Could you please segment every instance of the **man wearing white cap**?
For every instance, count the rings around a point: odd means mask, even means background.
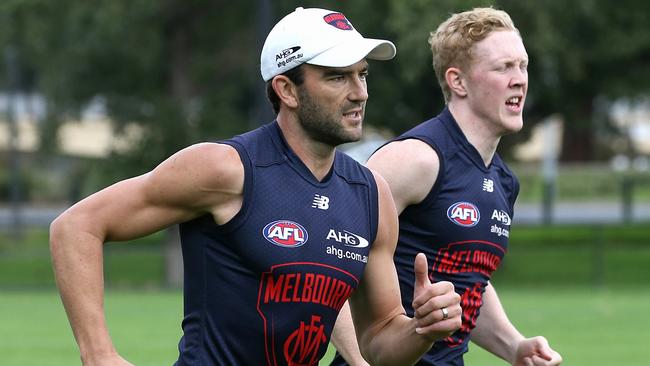
[[[396,55],[392,42],[363,38],[342,13],[327,10],[298,8],[279,22],[269,34],[261,54],[261,72],[278,119],[255,130],[218,143],[201,143],[181,150],[147,174],[122,181],[79,202],[56,219],[51,228],[51,248],[57,283],[85,365],[130,365],[116,352],[108,333],[103,312],[102,245],[106,240],[119,241],[142,236],[174,224],[180,224],[185,274],[183,335],[179,343],[178,365],[316,365],[326,352],[337,314],[349,297],[362,353],[372,364],[411,365],[438,340],[460,328],[461,307],[453,286],[449,282],[429,283],[425,256],[419,254],[415,260],[414,317],[407,317],[401,304],[393,257],[398,232],[396,212],[385,180],[334,148],[339,144],[360,139],[367,94],[367,59],[387,60]]]

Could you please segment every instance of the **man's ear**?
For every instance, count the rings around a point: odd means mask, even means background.
[[[465,85],[463,72],[459,69],[454,67],[449,67],[445,73],[445,78],[451,92],[453,94],[457,95],[461,97],[465,97],[467,95],[467,91]]]
[[[285,104],[290,108],[298,108],[298,87],[287,77],[283,75],[277,75],[272,81],[272,86],[274,90],[281,102]]]

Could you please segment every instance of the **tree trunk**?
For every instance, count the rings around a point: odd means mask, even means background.
[[[177,122],[185,124],[187,128],[191,128],[189,124],[190,104],[194,88],[190,73],[192,52],[190,39],[191,35],[190,29],[193,16],[172,16],[168,24],[170,51],[170,72],[169,79],[172,98],[181,108],[184,113],[183,121]],[[167,229],[165,255],[165,273],[166,285],[173,287],[183,287],[183,263],[178,224]]]
[[[565,119],[561,160],[567,162],[581,162],[591,160],[594,156],[594,132],[592,124],[593,115],[592,104],[593,99],[589,98],[583,100],[565,112]]]

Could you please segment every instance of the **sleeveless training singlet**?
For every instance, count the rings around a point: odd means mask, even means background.
[[[467,351],[470,331],[475,327],[482,302],[482,296],[489,279],[498,266],[507,250],[514,205],[519,189],[519,181],[496,153],[491,164],[486,168],[478,152],[466,138],[446,107],[440,115],[417,126],[398,137],[394,140],[418,139],[430,145],[439,156],[440,168],[436,183],[425,199],[419,204],[408,206],[399,217],[400,230],[398,243],[394,259],[398,272],[403,305],[408,315],[413,316],[412,302],[414,277],[413,262],[417,253],[422,252],[426,254],[430,269],[429,274],[432,281],[450,281],[461,296],[461,305],[463,309],[462,327],[450,337],[435,343],[430,350],[416,365],[454,366],[463,365],[462,355]],[[345,361],[338,355],[332,365],[345,365]]]
[[[326,178],[319,182],[286,144],[276,121],[247,133],[222,142],[236,148],[245,169],[244,197],[241,211],[226,224],[219,226],[207,215],[182,224],[180,228],[185,271],[183,335],[179,343],[180,355],[176,365],[316,365],[325,353],[338,311],[357,286],[368,259],[368,253],[377,233],[378,211],[377,187],[370,171],[346,155],[337,151],[332,169]]]

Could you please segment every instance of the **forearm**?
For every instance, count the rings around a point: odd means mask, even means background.
[[[50,235],[50,246],[56,282],[74,335],[79,347],[82,360],[114,354],[115,350],[110,339],[106,325],[103,306],[103,243],[101,239],[87,232],[78,229],[79,223],[65,218],[60,218],[52,224]]]
[[[471,331],[471,338],[473,342],[490,352],[507,361],[512,364],[517,350],[517,346],[524,338],[509,320],[495,290],[489,283],[483,296],[483,303],[476,327]]]
[[[339,313],[332,335],[331,341],[337,350],[350,366],[365,366],[369,365],[366,360],[362,357],[357,340],[354,325],[352,321],[351,314],[348,301],[346,302]]]
[[[429,336],[421,335],[416,332],[416,320],[407,316],[402,314],[396,316],[380,330],[365,337],[360,337],[360,345],[362,353],[371,365],[413,365],[432,347],[434,340]]]

